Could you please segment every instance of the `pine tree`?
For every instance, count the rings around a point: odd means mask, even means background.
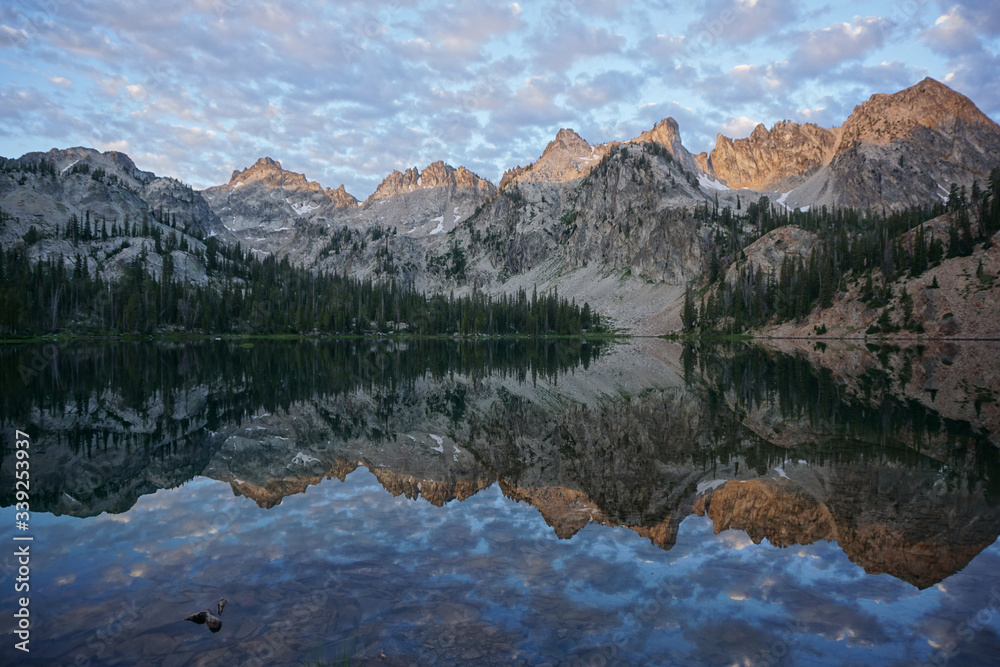
[[[691,331],[696,324],[696,313],[693,301],[690,285],[688,285],[685,290],[685,297],[682,315],[682,320],[683,330],[687,332]]]

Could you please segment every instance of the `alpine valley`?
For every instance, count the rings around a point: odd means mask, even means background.
[[[719,135],[712,151],[694,155],[683,146],[679,126],[671,117],[629,141],[592,145],[571,129],[561,129],[531,165],[509,169],[497,184],[441,161],[392,173],[363,202],[341,187],[324,187],[264,156],[227,182],[199,192],[174,179],[141,170],[126,154],[83,148],[55,149],[0,161],[0,239],[9,267],[15,249],[32,265],[40,264],[111,283],[137,271],[161,285],[172,282],[219,293],[237,290],[249,277],[230,267],[271,257],[313,274],[404,286],[419,293],[509,297],[524,293],[557,294],[599,312],[612,327],[640,335],[687,331],[794,336],[911,336],[994,339],[1000,332],[1000,127],[961,94],[930,78],[894,94],[878,94],[858,105],[839,128],[783,121],[735,140]],[[43,305],[55,330],[84,326],[93,315],[83,308],[63,317],[70,295],[56,291]],[[32,308],[5,287],[1,334],[20,332],[15,316]]]

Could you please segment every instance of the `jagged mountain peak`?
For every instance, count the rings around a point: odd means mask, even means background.
[[[670,116],[654,124],[652,129],[644,131],[633,140],[632,143],[647,143],[654,142],[659,143],[669,148],[680,144],[680,133],[679,126],[676,120]]]
[[[555,137],[548,145],[545,150],[562,148],[572,150],[576,148],[584,149],[588,149],[592,146],[585,140],[574,130],[570,128],[561,128],[557,133]]]
[[[330,197],[336,207],[357,207],[359,202],[356,197],[347,192],[344,184],[342,184],[336,189],[327,188],[325,191],[326,195]]]
[[[395,170],[388,175],[370,197],[368,201],[380,200],[421,189],[432,188],[456,188],[473,190],[479,196],[485,197],[495,189],[492,183],[476,175],[465,167],[455,168],[440,160],[427,165],[423,171],[414,166],[402,172]]]
[[[526,167],[517,167],[506,172],[501,180],[499,188],[503,189],[516,182],[548,182],[559,183],[573,180],[587,175],[609,151],[613,144],[602,144],[598,146],[592,146],[573,129],[561,128],[553,140],[548,143],[538,160]]]
[[[927,77],[913,86],[891,94],[874,94],[866,101],[856,106],[852,114],[844,123],[840,146],[841,151],[856,142],[883,144],[895,142],[912,137],[925,128],[950,133],[974,130],[1000,132],[1000,126],[983,114],[970,99],[933,78]]]
[[[722,134],[717,135],[715,147],[706,160],[698,160],[702,169],[718,177],[733,189],[748,188],[752,190],[778,190],[797,185],[830,161],[835,153],[839,133],[839,129],[827,129],[811,123],[801,124],[789,121],[778,121],[769,130],[762,124],[758,124],[748,137],[734,140]]]
[[[984,180],[1000,162],[1000,126],[986,116],[966,97],[934,79],[927,78],[912,86],[892,94],[876,94],[856,107],[840,129],[839,141],[830,163],[789,196],[788,201],[792,206],[825,204],[863,208],[878,206],[893,209],[946,197],[951,183],[969,186],[977,179]]]
[[[670,116],[658,122],[652,129],[643,132],[637,137],[629,142],[638,144],[647,143],[656,143],[665,147],[675,160],[683,164],[687,168],[693,170],[697,169],[696,159],[682,144],[681,135],[679,125],[675,119]]]
[[[318,183],[309,181],[303,174],[282,169],[281,163],[269,157],[265,156],[258,159],[252,166],[242,170],[234,170],[228,185],[233,188],[261,181],[265,186],[296,190],[313,190],[322,192],[323,188]]]

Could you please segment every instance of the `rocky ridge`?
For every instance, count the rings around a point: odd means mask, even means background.
[[[706,172],[713,173],[733,189],[746,189],[758,191],[783,191],[792,189],[829,162],[834,156],[840,133],[839,128],[825,129],[813,124],[799,124],[782,120],[769,130],[759,123],[748,138],[732,140],[719,133],[715,147],[710,154],[699,154],[698,162]]]
[[[193,283],[206,284],[210,282],[203,264],[193,253],[204,250],[203,238],[218,235],[231,241],[221,222],[201,195],[180,181],[141,170],[124,153],[77,147],[63,150],[54,149],[44,153],[29,153],[17,160],[0,160],[0,207],[6,220],[0,227],[0,244],[8,247],[23,239],[33,226],[37,240],[28,247],[28,257],[33,260],[62,257],[65,266],[72,270],[76,255],[87,256],[87,268],[90,273],[110,280],[119,278],[130,264],[146,256],[145,269],[158,278],[162,271],[162,257],[154,252],[153,233],[164,239],[183,240],[189,251],[172,250],[176,274]],[[88,225],[90,241],[76,241],[66,238],[66,229],[75,220],[81,229]],[[131,233],[123,233],[127,223]],[[116,228],[119,235],[110,234]]]
[[[437,161],[427,166],[422,172],[415,167],[408,168],[405,172],[394,171],[388,176],[383,181],[366,201],[366,205],[378,200],[386,199],[423,188],[454,188],[471,191],[472,195],[482,200],[491,195],[495,188],[488,180],[481,178],[462,166],[456,169],[442,161]]]

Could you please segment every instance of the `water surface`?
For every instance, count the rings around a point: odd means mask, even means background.
[[[1000,462],[997,345],[977,343],[898,348],[859,345],[693,348],[653,340],[624,345],[511,342],[360,342],[235,344],[221,341],[185,345],[116,344],[0,349],[4,449],[0,520],[13,527],[13,428],[32,434],[32,653],[38,664],[302,664],[348,657],[356,664],[995,664],[1000,648]],[[227,597],[218,634],[182,619]],[[13,581],[5,571],[0,608],[14,611]],[[1,652],[5,662],[21,658],[8,634]]]

